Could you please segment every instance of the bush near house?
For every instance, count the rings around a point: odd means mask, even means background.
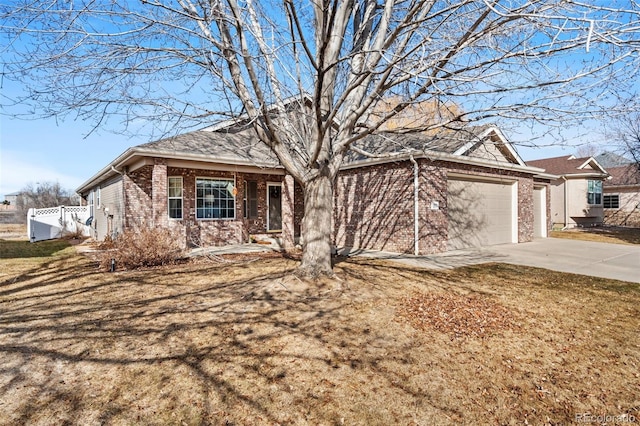
[[[108,239],[98,247],[104,250],[98,255],[101,270],[111,270],[113,263],[116,269],[132,269],[171,264],[175,263],[184,256],[184,252],[177,242],[178,240],[174,234],[165,229],[157,229],[143,228],[135,231],[127,231],[113,239]]]

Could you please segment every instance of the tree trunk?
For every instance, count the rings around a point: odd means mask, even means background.
[[[326,175],[322,174],[307,183],[304,190],[304,216],[302,224],[303,253],[299,271],[303,275],[311,277],[317,277],[321,275],[332,275],[331,253],[332,249],[332,243],[331,239],[332,231],[333,197],[333,179]]]

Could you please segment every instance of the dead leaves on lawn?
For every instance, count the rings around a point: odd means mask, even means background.
[[[425,331],[431,329],[450,335],[452,339],[464,337],[485,337],[499,331],[517,328],[513,313],[503,306],[485,297],[474,295],[463,295],[451,293],[436,293],[426,294],[417,292],[403,299],[397,311],[399,317],[410,323],[414,328]]]

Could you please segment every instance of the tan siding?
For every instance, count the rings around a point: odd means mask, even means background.
[[[495,144],[487,142],[479,145],[470,151],[468,155],[470,157],[479,158],[502,162],[511,163],[511,161],[505,157],[505,156]]]
[[[101,193],[100,206],[96,206],[94,213],[94,220],[96,224],[97,236],[98,240],[103,240],[107,236],[114,236],[123,232],[123,210],[124,200],[122,178],[118,178],[101,185]]]

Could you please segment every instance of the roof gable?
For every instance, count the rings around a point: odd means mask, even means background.
[[[516,164],[524,166],[525,164],[512,145],[498,128],[494,126],[483,127],[481,132],[463,146],[459,147],[454,154],[459,155],[465,155],[470,157],[481,158],[489,160],[494,160],[500,162]]]
[[[605,169],[601,167],[597,161],[592,157],[587,157],[577,158],[573,155],[565,156],[528,161],[527,164],[530,166],[537,167],[545,169],[547,173],[562,176],[589,174],[593,174],[606,175],[607,173]]]

